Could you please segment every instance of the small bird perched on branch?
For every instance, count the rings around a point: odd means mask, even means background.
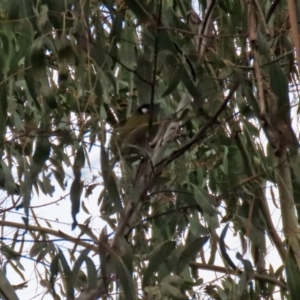
[[[140,154],[143,156],[151,151],[151,142],[157,132],[159,127],[157,123],[157,120],[159,108],[159,104],[154,104],[151,108],[151,104],[143,104],[134,111],[123,126],[115,129],[111,139],[111,150],[114,156],[113,161],[115,162],[119,160],[122,156],[133,154]],[[149,126],[150,122],[150,118],[152,118],[151,126]]]

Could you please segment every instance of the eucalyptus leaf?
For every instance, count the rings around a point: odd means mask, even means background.
[[[153,274],[172,252],[174,250],[176,243],[172,241],[168,241],[159,246],[159,248],[154,251],[150,258],[148,266],[144,272],[143,281],[142,283],[143,287],[147,286]]]
[[[180,274],[187,265],[188,267],[189,262],[193,260],[196,260],[197,253],[201,250],[206,243],[208,241],[209,237],[200,237],[195,239],[191,242],[191,243],[187,245],[181,254],[178,260],[175,270],[176,274]]]

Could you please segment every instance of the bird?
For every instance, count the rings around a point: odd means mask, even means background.
[[[157,120],[159,109],[159,104],[155,104],[151,106],[150,104],[143,104],[137,108],[127,120],[123,126],[115,128],[111,138],[111,151],[114,157],[113,159],[116,163],[121,157],[130,155],[135,154],[143,156],[150,152],[152,148],[150,144],[152,140],[156,134],[158,130],[158,125]],[[150,118],[152,118],[151,126],[149,126],[150,122]]]

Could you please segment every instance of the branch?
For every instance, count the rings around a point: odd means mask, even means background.
[[[200,36],[198,48],[199,57],[200,61],[204,53],[205,48],[208,43],[208,31],[210,27],[212,18],[212,13],[215,6],[217,2],[216,0],[212,0],[208,8],[205,16],[203,20]]]
[[[286,152],[285,150],[283,157],[278,157],[277,160],[278,168],[275,169],[275,177],[278,188],[279,197],[281,213],[283,232],[288,248],[291,248],[296,255],[295,256],[297,263],[298,267],[300,267],[300,259],[299,255],[300,251],[299,240],[299,228],[295,208],[295,202],[293,192],[293,188],[291,174],[290,165],[286,158]]]
[[[154,177],[158,176],[167,165],[182,155],[188,150],[196,143],[198,142],[205,137],[205,133],[207,129],[211,127],[217,120],[217,119],[226,107],[231,98],[238,87],[240,83],[236,82],[232,87],[230,90],[228,95],[223,102],[218,110],[212,118],[207,121],[200,131],[196,134],[192,140],[177,150],[172,152],[171,155],[162,160],[155,165],[155,174],[153,174],[153,178]]]
[[[153,116],[155,92],[156,79],[157,67],[158,52],[159,32],[159,25],[161,21],[162,5],[162,0],[159,1],[158,10],[158,17],[155,32],[155,37],[154,53],[153,70],[151,87],[150,104],[150,111],[152,112],[150,115],[148,127],[149,138],[150,137],[151,129],[153,121]]]
[[[83,241],[79,239],[69,235],[59,230],[55,230],[43,227],[30,225],[25,226],[27,225],[21,223],[17,223],[13,222],[0,220],[0,226],[3,227],[5,226],[15,228],[27,230],[32,231],[36,231],[40,233],[44,233],[62,238],[63,238],[68,241],[72,241],[85,248],[91,249],[97,253],[98,253],[98,249],[96,245],[93,245]]]
[[[299,12],[296,6],[297,6],[297,2],[294,0],[289,0],[288,3],[288,7],[289,19],[291,27],[291,37],[294,44],[294,46],[296,54],[296,60],[298,64],[298,70],[300,66],[300,49],[299,30],[299,26],[298,22],[299,20],[299,16],[297,15]]]
[[[15,300],[19,300],[19,299],[16,294],[13,288],[6,277],[4,272],[1,267],[0,270],[0,294],[4,297],[3,299]]]
[[[226,274],[235,275],[241,277],[243,273],[241,270],[231,270],[227,268],[219,266],[211,265],[200,263],[194,262],[190,262],[190,267],[199,268],[197,269],[205,270],[222,273]],[[285,283],[273,277],[268,275],[264,275],[256,273],[254,273],[254,279],[260,281],[266,282],[277,286],[287,291],[287,287]]]
[[[266,22],[267,23],[268,23],[270,19],[276,8],[280,2],[282,0],[275,0],[270,7],[267,13],[265,18]]]

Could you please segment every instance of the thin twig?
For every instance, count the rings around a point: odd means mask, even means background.
[[[158,54],[159,31],[159,28],[158,28],[161,21],[162,4],[162,0],[159,1],[158,10],[158,15],[155,33],[155,39],[154,52],[153,69],[152,82],[151,87],[150,106],[150,112],[153,112],[154,106],[155,91],[156,83],[157,64]],[[149,123],[149,133],[150,133],[153,121],[153,113],[150,114]]]
[[[212,126],[217,120],[219,116],[223,111],[227,105],[237,88],[239,84],[238,81],[231,89],[228,95],[218,110],[212,118],[208,120],[204,126],[201,129],[194,137],[192,140],[177,150],[172,152],[171,155],[157,163],[155,166],[156,172],[152,175],[155,177],[170,163],[182,155],[196,143],[200,141],[205,135],[206,130]]]
[[[241,277],[243,273],[241,270],[232,270],[224,267],[213,265],[204,264],[202,263],[192,262],[191,261],[190,266],[196,268],[203,270],[206,270],[210,271],[217,272],[234,275]],[[260,281],[267,282],[274,285],[278,286],[284,289],[285,290],[287,290],[287,287],[285,283],[271,276],[254,273],[254,279]]]

